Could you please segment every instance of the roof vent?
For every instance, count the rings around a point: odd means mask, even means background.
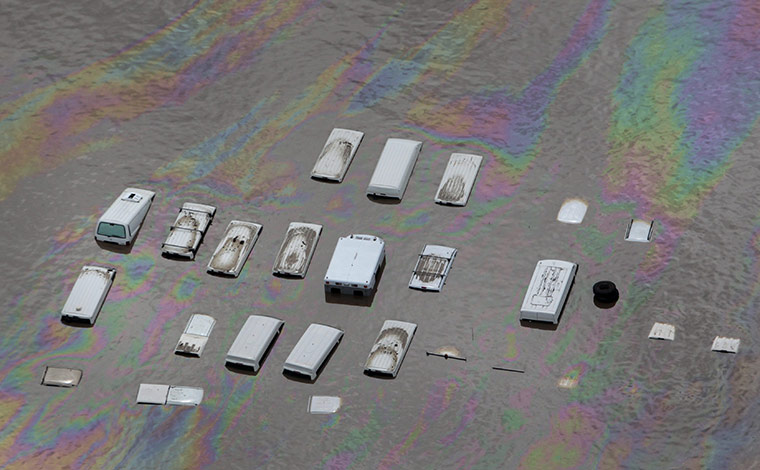
[[[136,193],[132,192],[123,197],[122,196],[122,200],[127,201],[138,203],[144,198],[140,195]]]

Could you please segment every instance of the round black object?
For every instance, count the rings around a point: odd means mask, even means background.
[[[593,291],[595,298],[604,302],[613,302],[617,301],[619,297],[619,293],[614,283],[610,281],[600,281],[595,283],[593,287]]]

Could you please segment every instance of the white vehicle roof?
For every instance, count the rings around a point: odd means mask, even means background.
[[[734,338],[715,336],[711,349],[714,351],[721,352],[737,353],[740,345],[740,339]]]
[[[70,318],[78,320],[85,320],[92,324],[94,323],[99,313],[112,284],[116,271],[112,268],[96,266],[84,266],[81,271],[72,289],[62,310],[61,314],[63,318]]]
[[[367,194],[390,197],[401,199],[404,193],[421,149],[422,143],[418,141],[394,138],[388,138],[374,171],[367,189]]]
[[[327,141],[320,154],[311,173],[312,178],[319,178],[341,182],[343,179],[360,143],[361,143],[364,133],[357,131],[338,128],[334,128],[328,138]]]
[[[557,216],[558,221],[568,224],[580,224],[583,220],[587,211],[587,204],[583,200],[575,198],[569,198],[564,201]]]
[[[340,237],[338,241],[325,277],[325,282],[353,283],[366,286],[371,283],[377,267],[384,255],[384,241],[377,236],[354,234],[347,237]]]
[[[655,322],[650,331],[648,338],[653,339],[668,340],[673,341],[675,336],[675,327],[670,324]]]
[[[284,240],[276,257],[273,267],[273,273],[300,277],[304,277],[308,268],[321,233],[322,229],[321,225],[315,224],[294,222],[290,224]]]
[[[448,164],[445,170],[437,192],[435,198],[435,203],[461,206],[465,206],[468,200],[480,167],[482,160],[482,156],[470,154],[457,153],[453,153],[450,157]]]
[[[631,219],[627,228],[625,238],[626,241],[641,242],[645,243],[650,241],[651,239],[653,228],[653,221],[648,221],[637,219]]]
[[[392,320],[385,321],[365,363],[365,371],[393,375],[391,376],[395,377],[408,350],[417,327],[414,323]]]
[[[437,245],[425,245],[422,252],[419,256],[411,278],[408,287],[422,290],[439,291],[442,289],[452,265],[457,252],[455,248]]]
[[[316,378],[317,372],[324,361],[332,350],[343,336],[343,331],[339,329],[325,325],[312,323],[304,333],[287,358],[284,365],[284,370],[310,376],[312,380]]]
[[[542,260],[537,263],[520,310],[520,320],[544,321],[558,323],[559,317],[576,272],[577,267],[575,263],[558,260]]]
[[[67,387],[76,387],[80,382],[82,375],[82,370],[77,369],[53,367],[47,366],[45,369],[41,383],[48,386]]]
[[[240,274],[247,259],[260,234],[262,226],[259,224],[236,220],[232,220],[229,224],[220,242],[210,260],[207,267],[207,271],[214,273],[229,275],[236,277]]]
[[[136,216],[145,205],[149,205],[156,192],[137,188],[127,188],[112,204],[100,218],[98,222],[107,222],[128,225],[132,219]]]
[[[341,397],[333,396],[315,396],[317,395],[309,397],[308,412],[312,414],[331,414],[337,412],[342,403]]]
[[[201,314],[193,314],[189,320],[175,348],[175,353],[200,357],[216,322],[214,318],[210,316]]]
[[[213,206],[193,203],[185,203],[180,210],[174,222],[171,227],[166,240],[162,245],[162,254],[187,257],[193,259],[206,231],[211,223],[217,209]]]
[[[284,325],[283,321],[272,317],[257,315],[251,315],[247,319],[237,336],[229,350],[226,357],[226,362],[229,363],[253,368],[254,372],[258,371],[260,367],[260,362],[265,353],[276,336]]]
[[[137,404],[169,405],[192,406],[196,406],[200,404],[204,395],[204,389],[196,387],[174,386],[159,384],[140,384],[136,401]]]

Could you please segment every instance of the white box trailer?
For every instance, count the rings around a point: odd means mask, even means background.
[[[388,138],[374,171],[366,192],[368,195],[402,199],[404,193],[421,149],[422,142],[404,139]]]
[[[407,322],[392,320],[385,321],[379,334],[372,348],[365,364],[365,372],[386,375],[396,376],[417,328],[416,324]]]
[[[229,224],[220,242],[210,260],[207,267],[208,272],[236,277],[240,274],[244,265],[258,238],[262,228],[262,225],[254,223],[236,220],[232,220]]]
[[[239,332],[228,352],[226,358],[227,364],[239,367],[251,368],[254,372],[258,372],[262,358],[282,329],[285,322],[276,318],[258,315],[250,315]]]
[[[200,357],[216,322],[214,318],[210,316],[202,314],[193,314],[187,324],[184,331],[179,340],[175,348],[175,354],[177,354]]]
[[[370,295],[375,286],[377,273],[385,257],[384,241],[380,238],[372,235],[353,234],[348,237],[340,237],[337,244],[324,279],[326,292],[334,294],[349,294],[364,296]]]
[[[180,210],[174,222],[170,228],[166,241],[162,245],[162,254],[166,256],[174,256],[194,259],[198,248],[203,239],[206,232],[212,221],[216,211],[216,207],[208,205],[193,203],[185,203]]]
[[[419,256],[411,278],[409,284],[410,288],[428,291],[440,291],[445,283],[457,252],[455,248],[437,245],[425,245],[422,252]]]
[[[174,386],[159,384],[140,384],[136,400],[136,404],[168,405],[189,406],[198,406],[202,401],[204,394],[204,390],[198,387]]]
[[[312,323],[304,333],[287,358],[284,365],[284,372],[300,375],[308,377],[312,380],[316,379],[318,371],[331,352],[341,340],[344,333],[342,330],[329,326],[321,324]]]
[[[61,315],[63,320],[80,321],[85,321],[90,324],[94,324],[112,284],[116,272],[114,268],[87,265],[83,267],[72,289],[62,310]]]
[[[452,153],[444,173],[435,197],[435,202],[446,205],[465,206],[469,198],[482,161],[482,156],[470,154],[456,153]]]
[[[346,129],[334,128],[328,138],[327,141],[320,154],[311,173],[311,177],[317,179],[323,179],[342,182],[349,166],[364,135],[362,132]]]
[[[153,200],[156,192],[135,188],[127,188],[99,219],[95,231],[95,239],[98,241],[123,245],[130,245],[142,225]]]
[[[541,321],[557,324],[563,307],[575,276],[577,264],[559,260],[541,260],[537,264],[520,310],[520,320]]]
[[[284,240],[276,257],[273,267],[273,274],[285,275],[304,278],[311,260],[322,230],[322,226],[316,224],[294,222],[290,224]]]

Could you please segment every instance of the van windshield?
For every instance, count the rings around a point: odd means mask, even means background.
[[[97,231],[98,235],[106,236],[108,237],[125,238],[125,229],[124,225],[102,222],[98,225],[98,229]]]

